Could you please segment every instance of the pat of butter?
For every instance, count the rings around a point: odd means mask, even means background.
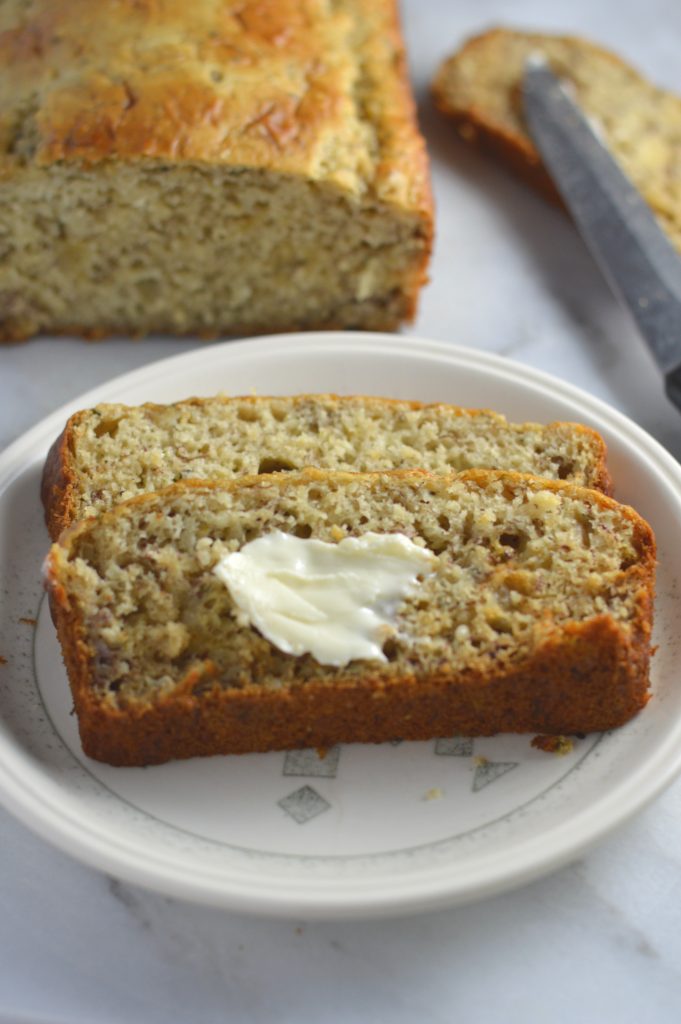
[[[237,607],[247,620],[281,651],[298,656],[310,652],[320,664],[343,666],[355,659],[387,660],[382,649],[387,637],[396,634],[396,615],[400,602],[418,585],[419,579],[435,571],[436,557],[401,534],[380,534],[369,532],[358,538],[346,538],[338,543],[299,538],[276,531],[253,541],[221,560],[214,571],[227,587]]]

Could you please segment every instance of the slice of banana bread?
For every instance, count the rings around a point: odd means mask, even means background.
[[[263,398],[248,397],[196,399],[171,405],[102,406],[73,415],[52,448],[45,467],[43,493],[47,523],[53,539],[74,520],[97,513],[136,494],[155,491],[184,478],[221,480],[234,476],[313,467],[361,472],[420,467],[439,474],[470,468],[501,468],[570,481],[609,492],[610,481],[605,463],[605,443],[595,431],[575,424],[510,424],[498,413],[378,398],[304,395],[295,397]]]
[[[71,683],[84,751],[90,756],[117,765],[140,765],[193,756],[461,734],[488,735],[503,731],[563,734],[609,729],[629,720],[647,702],[655,555],[654,535],[633,510],[595,491],[519,474],[478,471],[438,478],[416,470],[377,474],[309,472],[274,474],[214,484],[185,482],[157,494],[140,496],[100,516],[74,525],[52,548],[46,563],[47,587]],[[339,668],[321,664],[310,655],[284,654],[246,621],[214,569],[225,556],[274,531],[333,543],[370,532],[405,536],[434,554],[436,567],[396,609],[398,632],[385,640],[385,661],[357,660]]]
[[[572,37],[495,29],[470,39],[460,50],[441,64],[432,83],[436,105],[454,120],[462,138],[497,157],[550,199],[560,203],[559,196],[526,130],[522,110],[520,87],[525,62],[532,53],[543,54],[555,72],[574,86],[579,103],[598,128],[610,149],[648,202],[673,243],[681,250],[681,168],[678,155],[681,147],[681,98],[654,86],[619,57],[590,42]]]

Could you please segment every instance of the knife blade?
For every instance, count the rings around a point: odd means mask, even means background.
[[[612,288],[630,312],[664,376],[667,396],[681,411],[681,258],[658,224],[650,208],[610,153],[564,85],[538,55],[526,63],[522,92],[526,121],[533,140],[584,240]]]

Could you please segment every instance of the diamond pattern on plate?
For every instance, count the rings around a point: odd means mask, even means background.
[[[310,786],[306,785],[278,801],[278,805],[295,821],[299,824],[304,824],[328,810],[331,805]]]
[[[518,766],[518,762],[494,762],[488,761],[477,765],[473,779],[472,791],[477,792],[484,788]]]
[[[287,752],[284,759],[283,776],[303,776],[335,778],[337,772],[341,749],[338,745],[328,749],[322,757],[317,750],[313,749],[292,750]]]
[[[442,738],[438,739],[435,744],[434,751],[436,755],[467,757],[473,755],[473,739],[468,737],[454,736],[455,737]]]

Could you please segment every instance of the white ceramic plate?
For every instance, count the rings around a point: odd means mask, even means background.
[[[404,912],[466,901],[523,883],[569,860],[652,798],[681,769],[681,688],[678,681],[681,526],[681,469],[659,445],[627,419],[595,399],[545,375],[503,359],[444,344],[386,335],[331,334],[281,336],[207,347],[147,367],[98,388],[39,424],[0,456],[0,653],[7,662],[0,665],[0,794],[8,807],[40,834],[77,857],[119,877],[176,896],[250,912],[307,917],[362,916]],[[532,750],[529,735],[476,739],[445,737],[433,742],[341,747],[321,760],[314,751],[202,759],[143,769],[116,769],[90,761],[82,754],[59,650],[41,590],[40,567],[48,544],[39,501],[40,471],[48,448],[71,411],[103,401],[164,402],[222,391],[238,395],[256,390],[262,394],[330,391],[373,394],[494,408],[517,420],[577,419],[598,428],[607,439],[618,498],[635,505],[656,529],[660,558],[652,703],[634,722],[611,734],[585,737],[565,758]]]

